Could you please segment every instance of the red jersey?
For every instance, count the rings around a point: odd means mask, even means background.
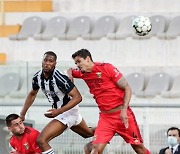
[[[83,73],[79,70],[75,69],[72,70],[72,73],[73,77],[77,78],[81,78],[85,81],[88,86],[90,90],[90,93],[93,94],[97,104],[100,110],[109,110],[114,108],[118,106],[123,104],[124,92],[124,90],[119,88],[116,84],[116,83],[122,76],[122,75],[118,70],[117,68],[112,65],[108,63],[94,63],[94,65],[92,69],[92,72],[87,72]]]
[[[37,136],[39,135],[39,132],[36,130],[30,127],[25,127],[25,131],[22,137],[21,138],[17,138],[17,137],[13,135],[10,140],[10,144],[15,150],[21,154],[33,154],[37,152],[41,153],[41,151],[37,144],[36,143]]]

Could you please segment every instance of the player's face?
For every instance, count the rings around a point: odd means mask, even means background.
[[[25,129],[25,127],[22,120],[19,118],[16,119],[12,121],[11,122],[11,127],[10,125],[9,129],[14,135],[19,136],[23,134]]]
[[[46,54],[45,54],[43,58],[42,65],[43,70],[45,73],[49,73],[53,71],[56,65],[56,61],[54,56]]]
[[[88,70],[90,69],[90,65],[89,61],[90,63],[90,58],[89,57],[85,58],[85,59],[79,56],[76,56],[74,59],[74,61],[76,65],[81,71],[82,72],[88,72]]]

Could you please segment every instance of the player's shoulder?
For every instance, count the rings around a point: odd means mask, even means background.
[[[39,133],[39,131],[31,127],[27,126],[25,128],[25,132],[26,134]]]
[[[101,66],[103,67],[106,66],[104,67],[113,66],[112,64],[104,62],[96,62],[94,63],[97,67],[98,66],[102,67]]]

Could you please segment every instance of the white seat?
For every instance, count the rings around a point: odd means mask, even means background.
[[[41,33],[43,24],[43,22],[41,18],[37,16],[34,16],[30,17],[24,20],[24,21],[18,34],[14,34],[9,36],[9,39],[12,40],[25,40],[29,38],[27,37],[32,37],[36,34],[37,34]]]
[[[85,35],[90,33],[91,27],[91,21],[90,17],[86,16],[81,16],[77,17],[71,22],[70,23],[69,29],[67,33],[66,34],[66,39],[69,40],[74,40],[79,37],[83,37]]]
[[[158,35],[159,38],[162,39],[174,39],[178,36],[180,35],[180,27],[179,29],[180,25],[180,16],[177,16],[175,17],[171,20],[167,30],[166,32]]]
[[[137,92],[136,95],[138,97],[153,97],[157,95],[160,95],[161,93],[161,92],[169,90],[170,78],[169,74],[165,73],[157,73],[151,76],[150,77],[146,87],[145,86],[145,90],[140,92]]]
[[[134,33],[135,35],[135,32],[132,26],[133,20],[138,16],[131,15],[130,16],[124,17],[119,24],[117,31],[114,33],[108,33],[107,36],[108,39],[124,39],[133,35]]]
[[[106,36],[109,33],[113,33],[115,31],[116,27],[116,21],[115,17],[111,16],[102,16],[104,17],[100,17],[95,23],[94,28],[91,33],[83,36],[84,39],[101,39],[101,38]]]
[[[128,75],[127,74],[126,79],[132,90],[132,94],[136,94],[134,93],[139,92],[143,90],[144,88],[144,82],[145,78],[144,80],[144,75],[140,73],[132,73]]]
[[[42,32],[44,33],[34,35],[34,38],[38,40],[50,40],[54,37],[59,37],[64,36],[65,33],[67,29],[67,21],[65,17],[59,16],[58,16],[51,18],[47,23],[47,24],[44,31]]]
[[[180,75],[179,75],[175,77],[174,80],[174,81],[170,90],[168,91],[162,92],[161,95],[162,97],[169,98],[179,98],[180,96]]]

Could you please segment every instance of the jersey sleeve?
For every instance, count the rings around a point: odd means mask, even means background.
[[[37,152],[37,153],[41,153],[41,150],[37,144],[36,140],[37,140],[38,135],[40,134],[39,131],[36,130],[32,128],[31,130],[30,139],[32,149],[34,153]]]
[[[32,89],[34,90],[38,90],[40,88],[38,82],[37,77],[33,77],[32,80]]]
[[[81,78],[82,76],[82,72],[78,69],[72,69],[72,76],[75,78]]]
[[[108,74],[113,82],[115,83],[123,76],[121,72],[114,66],[111,64],[107,64],[106,66],[106,70],[108,73]]]
[[[60,90],[66,94],[68,94],[75,86],[73,82],[65,75],[59,72],[57,72],[55,73],[56,83],[57,85]]]

